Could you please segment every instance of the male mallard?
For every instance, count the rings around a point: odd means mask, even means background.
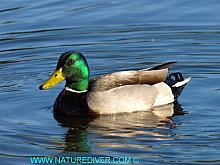
[[[65,79],[66,83],[65,87],[58,96],[54,104],[54,111],[58,113],[70,115],[95,114],[109,114],[126,112],[143,111],[149,110],[156,106],[168,104],[174,102],[180,94],[184,86],[191,78],[184,79],[181,73],[173,73],[168,76],[168,66],[176,62],[171,62],[147,69],[126,71],[121,71],[98,76],[89,80],[89,68],[85,58],[79,51],[70,51],[65,53],[60,56],[56,69],[49,79],[43,83],[40,87],[41,90],[51,88],[61,81]]]

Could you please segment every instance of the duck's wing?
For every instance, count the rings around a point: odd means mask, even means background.
[[[170,65],[177,63],[176,61],[170,61],[172,62],[168,62],[155,66],[150,68],[144,69],[142,70],[155,70],[168,68]]]
[[[166,80],[168,73],[168,68],[163,68],[165,69],[149,70],[140,70],[134,71],[136,70],[128,71],[122,71],[109,74],[102,75],[91,79],[90,84],[90,91],[98,92],[105,91],[118,87],[128,85],[143,84],[147,84],[152,85],[160,82],[164,82]]]

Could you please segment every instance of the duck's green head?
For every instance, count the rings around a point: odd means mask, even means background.
[[[65,79],[66,80],[66,84],[65,86],[77,91],[86,91],[88,87],[89,83],[89,68],[87,62],[85,58],[80,52],[76,51],[68,51],[70,52],[63,53],[60,57],[58,61],[56,69],[48,80],[47,80],[38,88],[42,90],[47,89],[48,89],[54,86],[60,82]]]

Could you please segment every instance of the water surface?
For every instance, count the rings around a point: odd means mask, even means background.
[[[100,0],[94,1],[69,1],[47,0],[42,2],[27,0],[16,1],[12,0],[0,4],[0,121],[0,159],[3,164],[30,164],[29,157],[37,155],[52,156],[85,154],[100,155],[123,155],[140,158],[143,164],[220,164],[220,119],[220,104],[219,100],[220,92],[220,13],[219,8],[220,2],[216,0],[204,1],[192,1],[188,0],[178,1],[173,0],[160,2],[151,0],[146,1],[142,0],[132,2],[127,0],[106,2]],[[59,54],[74,49],[81,51],[86,57],[90,66],[92,76],[120,70],[146,68],[166,61],[179,61],[170,69],[174,72],[181,71],[187,77],[191,76],[192,80],[185,89],[179,101],[180,110],[188,113],[184,115],[177,115],[167,118],[171,112],[159,116],[153,112],[135,113],[123,115],[102,116],[98,118],[58,119],[53,117],[52,110],[53,102],[63,87],[63,83],[48,91],[39,91],[38,86],[48,77],[55,67]]]

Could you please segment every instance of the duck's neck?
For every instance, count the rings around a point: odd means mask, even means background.
[[[65,87],[69,88],[75,91],[82,92],[87,91],[89,84],[89,80],[88,79],[84,79],[79,81],[74,82],[66,81],[66,83]]]

